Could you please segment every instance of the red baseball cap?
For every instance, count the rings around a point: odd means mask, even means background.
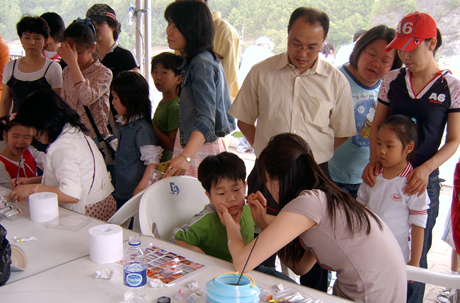
[[[394,39],[389,43],[385,49],[388,53],[391,49],[395,49],[403,51],[410,51],[414,49],[423,41],[430,38],[437,37],[437,26],[435,21],[430,15],[423,13],[418,12],[414,12],[409,14],[402,18],[397,27],[396,31],[396,35]]]

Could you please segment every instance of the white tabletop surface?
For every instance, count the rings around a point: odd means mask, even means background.
[[[88,231],[91,227],[107,223],[91,217],[89,223],[77,231],[73,231],[47,228],[45,223],[37,223],[30,220],[28,209],[28,202],[19,202],[15,204],[23,211],[14,221],[4,220],[0,222],[7,231],[7,238],[11,244],[16,245],[24,251],[28,260],[28,265],[26,271],[12,272],[7,284],[32,276],[43,271],[72,261],[89,255],[89,238]],[[60,215],[66,214],[79,216],[83,219],[90,218],[61,207],[60,206],[59,211]],[[16,236],[21,238],[23,237],[35,236],[37,240],[28,242],[16,243],[13,238]],[[137,234],[132,231],[124,229],[123,234],[124,240],[128,240],[129,236]]]
[[[91,261],[88,256],[86,256],[49,269],[19,281],[0,287],[0,302],[70,302],[123,302],[124,289],[122,275],[122,267],[115,264],[98,264]],[[155,238],[142,236],[142,245],[153,244],[160,247],[186,256],[191,259],[212,265],[209,269],[168,287],[152,288],[148,284],[145,288],[147,294],[148,302],[155,302],[159,296],[169,296],[173,302],[182,302],[173,298],[176,290],[183,289],[187,297],[192,291],[186,288],[186,284],[193,280],[197,281],[200,287],[205,287],[207,281],[222,273],[234,271],[232,264],[225,261],[189,250]],[[313,297],[324,302],[350,302],[339,298],[267,275],[252,270],[249,274],[262,289],[271,289],[273,285],[282,284],[285,289],[293,287],[302,293],[304,297]],[[110,280],[95,279],[95,272],[102,269],[115,270],[119,272],[119,277]],[[197,302],[206,302],[205,296]]]

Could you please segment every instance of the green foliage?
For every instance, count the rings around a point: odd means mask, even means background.
[[[340,45],[350,43],[354,32],[358,29],[369,29],[375,16],[387,11],[389,15],[395,12],[405,14],[417,10],[416,0],[271,0],[209,0],[209,6],[212,11],[220,11],[223,18],[230,22],[237,30],[242,40],[243,47],[253,44],[259,36],[267,36],[275,43],[275,52],[285,51],[288,20],[293,10],[300,6],[309,6],[317,8],[326,12],[330,19],[330,28],[327,41],[333,43],[337,49]],[[133,50],[135,46],[136,27],[134,22],[129,26],[128,14],[129,2],[135,5],[135,1],[119,0],[109,0],[105,1],[95,0],[0,0],[0,32],[6,41],[18,40],[15,27],[23,14],[39,15],[47,11],[53,11],[60,14],[67,25],[78,17],[84,17],[87,9],[95,3],[107,3],[116,11],[118,20],[122,23],[122,32],[119,39],[119,43],[129,49]],[[174,0],[151,0],[151,39],[153,47],[167,48],[166,36],[165,32],[167,24],[163,16],[165,8]],[[452,9],[459,6],[458,0],[448,0],[446,9]]]

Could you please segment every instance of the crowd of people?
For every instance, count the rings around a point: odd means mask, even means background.
[[[460,81],[449,72],[438,67],[433,56],[442,44],[442,37],[434,19],[426,13],[415,12],[403,17],[395,29],[382,24],[357,33],[345,63],[334,67],[335,49],[327,42],[330,20],[326,13],[310,7],[298,7],[290,16],[287,31],[287,51],[273,55],[273,43],[266,37],[259,38],[255,45],[246,49],[239,72],[240,45],[236,30],[217,13],[211,12],[205,1],[176,1],[167,6],[164,13],[168,46],[175,52],[164,52],[153,57],[151,62],[152,80],[163,97],[154,113],[151,107],[148,82],[139,72],[139,65],[131,52],[116,44],[121,28],[114,10],[105,4],[96,4],[88,9],[85,18],[77,18],[65,28],[61,17],[55,13],[24,17],[17,23],[17,32],[25,51],[25,57],[5,63],[0,103],[4,148],[0,155],[0,185],[11,188],[10,199],[21,200],[36,192],[56,192],[62,206],[106,221],[134,195],[147,188],[152,173],[163,161],[169,165],[163,177],[186,175],[198,177],[211,203],[188,224],[175,230],[171,242],[233,262],[236,270],[241,271],[251,253],[246,270],[255,269],[279,276],[273,267],[276,255],[300,277],[301,284],[324,291],[328,289],[331,271],[338,272],[333,294],[358,302],[423,302],[424,284],[407,281],[405,264],[427,268],[426,257],[431,245],[433,227],[438,214],[440,185],[438,168],[455,153],[460,143]],[[226,152],[225,138],[238,127],[256,156],[254,168],[247,178],[244,163],[237,155]],[[254,236],[255,224],[263,231]],[[446,127],[446,142],[441,142]]]

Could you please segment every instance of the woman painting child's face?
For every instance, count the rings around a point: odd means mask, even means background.
[[[31,143],[33,138],[31,128],[20,125],[16,125],[11,128],[8,132],[4,131],[3,133],[3,137],[7,144],[9,150],[15,155],[22,155],[27,149]]]

